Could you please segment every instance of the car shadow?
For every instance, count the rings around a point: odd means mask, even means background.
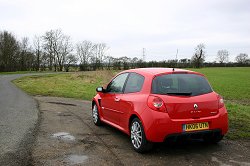
[[[154,146],[154,150],[148,153],[155,154],[160,154],[177,155],[194,154],[198,153],[202,155],[203,154],[205,155],[220,151],[223,149],[223,143],[211,144],[207,143],[202,140],[198,139],[187,139],[179,141],[172,143],[174,142],[170,142],[156,143]]]
[[[211,144],[207,143],[200,139],[182,139],[184,140],[179,140],[175,142],[170,141],[166,141],[161,143],[154,143],[154,148],[150,151],[144,154],[145,155],[172,155],[176,156],[177,155],[196,154],[198,153],[202,155],[203,154],[205,155],[220,151],[222,151],[226,144],[222,141],[216,144]],[[130,142],[130,139],[128,135],[115,128],[105,124],[101,128],[107,131],[106,132],[114,138],[119,140],[119,142],[122,142],[119,148],[128,150],[132,152],[134,151]]]

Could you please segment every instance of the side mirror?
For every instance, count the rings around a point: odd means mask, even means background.
[[[97,92],[101,92],[104,93],[105,91],[106,90],[102,87],[97,87],[96,90]]]

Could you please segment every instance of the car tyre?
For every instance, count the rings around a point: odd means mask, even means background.
[[[131,123],[130,126],[130,134],[131,142],[133,147],[136,152],[143,153],[148,151],[152,149],[153,147],[153,143],[148,141],[146,138],[143,126],[141,122],[138,118],[134,118]]]
[[[96,104],[93,104],[92,111],[92,116],[94,124],[98,126],[102,125],[99,114],[99,112],[98,108]]]

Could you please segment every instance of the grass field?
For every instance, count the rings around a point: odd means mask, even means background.
[[[226,137],[232,139],[242,138],[246,139],[250,139],[250,70],[249,66],[244,68],[212,68],[194,69],[190,69],[203,73],[207,77],[213,88],[217,92],[223,96],[226,101],[226,105],[228,110],[229,117],[230,130]],[[118,72],[112,71],[91,71],[89,72],[80,72],[68,74],[60,74],[37,76],[30,76],[21,78],[14,81],[15,84],[27,92],[32,95],[56,96],[90,100],[96,94],[95,89],[98,86],[104,85]]]
[[[31,76],[23,77],[14,81],[15,84],[27,92],[32,95],[55,96],[61,97],[76,98],[80,99],[91,100],[96,93],[95,88],[100,85],[104,85],[118,72],[112,71],[90,71],[86,72],[66,73],[61,74],[45,75],[35,75]]]
[[[250,101],[250,68],[248,67],[237,68],[233,68],[227,67],[229,68],[212,68],[192,69],[198,72],[203,73],[208,79],[212,86],[215,91],[222,95],[225,99],[230,100],[239,100],[243,102],[246,101]]]

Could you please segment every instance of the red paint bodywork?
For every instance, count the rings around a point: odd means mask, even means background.
[[[147,140],[153,142],[163,142],[166,137],[173,134],[182,134],[183,132],[182,125],[190,123],[205,122],[209,122],[209,131],[216,130],[220,130],[221,134],[224,135],[228,132],[228,115],[225,106],[219,108],[218,99],[218,94],[214,92],[197,96],[174,96],[151,94],[152,81],[154,77],[163,74],[182,73],[195,74],[203,76],[202,74],[188,70],[176,69],[173,72],[173,68],[142,68],[138,69],[133,69],[124,71],[118,74],[130,72],[137,73],[145,77],[144,83],[141,91],[134,93],[120,94],[98,93],[92,100],[97,104],[101,121],[110,125],[130,135],[130,128],[129,130],[130,120],[135,116],[139,118],[142,122]],[[167,112],[159,112],[151,109],[147,104],[149,95],[159,96],[164,102]],[[192,111],[194,103],[198,104],[201,112],[194,115],[190,113]],[[118,98],[118,102],[114,101]]]

